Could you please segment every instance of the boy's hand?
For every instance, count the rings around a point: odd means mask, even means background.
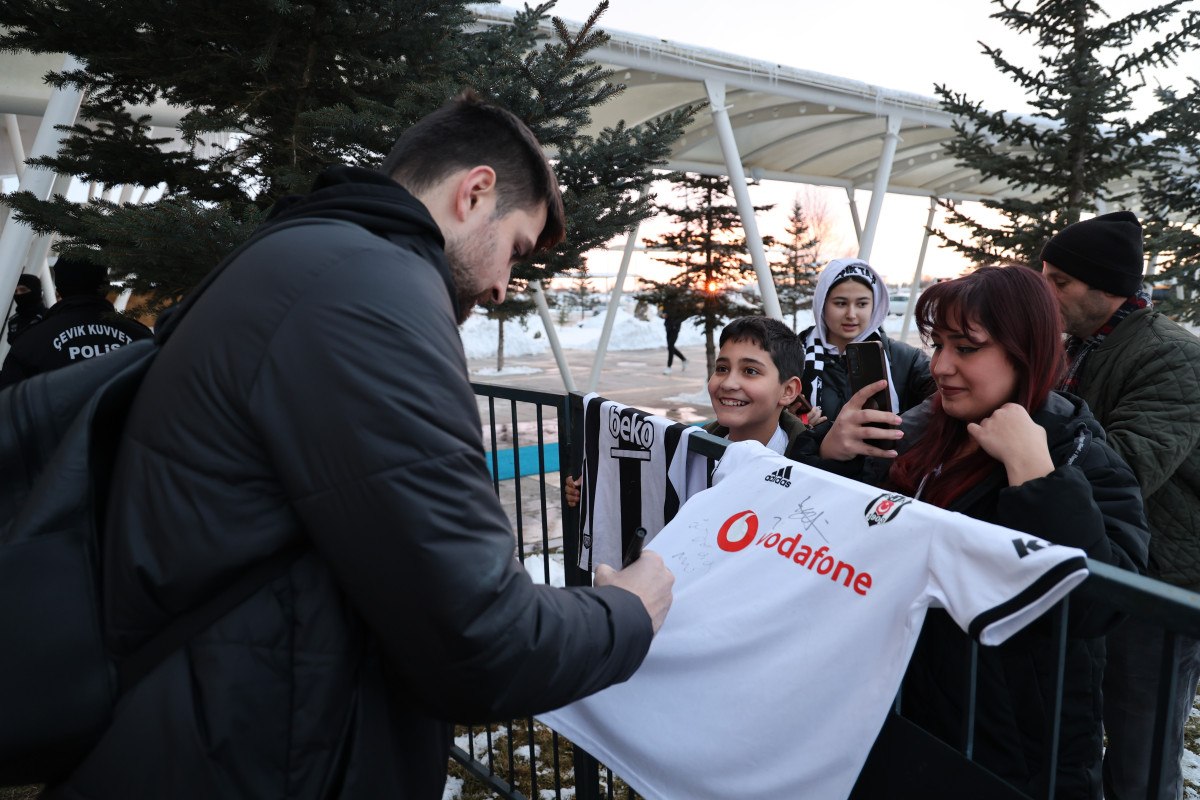
[[[880,428],[869,423],[899,426],[902,419],[889,411],[868,410],[863,407],[873,394],[887,387],[887,380],[880,380],[865,387],[855,394],[843,407],[832,427],[821,443],[820,456],[828,460],[847,461],[859,455],[887,458],[895,458],[899,454],[893,449],[886,450],[867,443],[867,440],[898,440],[904,436],[900,429]]]
[[[575,507],[579,504],[581,493],[579,478],[574,478],[568,475],[564,481],[564,491],[566,502],[569,507]]]
[[[593,586],[613,585],[629,591],[639,597],[651,619],[653,631],[657,633],[664,621],[672,602],[672,587],[675,579],[658,553],[647,550],[633,563],[618,572],[607,565],[597,566]]]
[[[813,406],[806,416],[806,425],[811,428],[819,425],[827,421],[828,418],[824,415],[821,406]]]

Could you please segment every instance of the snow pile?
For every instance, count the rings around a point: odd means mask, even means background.
[[[565,572],[563,564],[563,555],[559,553],[551,553],[549,557],[550,586],[565,587]],[[543,565],[543,555],[538,553],[529,556],[524,559],[523,565],[531,577],[534,583],[544,583],[545,571]]]
[[[664,322],[655,316],[643,321],[632,314],[632,303],[624,297],[616,315],[608,346],[609,351],[651,350],[666,348]],[[542,320],[536,313],[521,322],[508,321],[504,326],[504,355],[515,357],[540,354],[550,351],[549,343]],[[594,351],[599,349],[606,313],[603,309],[581,321],[573,314],[565,325],[555,324],[555,330],[563,349]],[[468,359],[496,358],[499,324],[476,312],[460,329],[465,352]],[[700,319],[694,316],[683,324],[677,344],[680,348],[704,344],[703,328],[696,324]],[[797,329],[802,330],[813,323],[811,311],[802,311],[797,316]],[[900,330],[901,318],[889,316],[884,329],[891,332]],[[791,324],[790,314],[786,323]]]
[[[506,356],[523,356],[540,354],[549,351],[549,346],[540,318],[535,315],[526,319],[524,328],[521,322],[507,321],[504,326],[504,351]],[[482,313],[474,313],[460,329],[466,357],[470,359],[492,358],[496,357],[499,323],[488,319]]]

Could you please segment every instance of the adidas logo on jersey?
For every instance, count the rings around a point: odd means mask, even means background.
[[[790,478],[792,470],[792,466],[787,466],[771,473],[764,477],[766,481],[776,483],[786,488],[791,487],[791,482]]]

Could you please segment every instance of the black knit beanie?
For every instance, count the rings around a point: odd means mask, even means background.
[[[1071,224],[1049,240],[1042,252],[1040,259],[1095,288],[1124,297],[1133,296],[1141,288],[1143,267],[1143,247],[1142,228],[1136,216],[1128,211],[1117,211]]]

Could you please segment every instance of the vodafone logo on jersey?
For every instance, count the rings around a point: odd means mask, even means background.
[[[751,544],[758,531],[758,517],[753,511],[746,510],[732,516],[724,522],[718,532],[717,541],[719,547],[723,550],[729,552],[737,552],[744,549]]]
[[[803,542],[804,536],[800,531],[788,537],[779,532],[765,533],[759,537],[759,518],[753,510],[745,510],[728,517],[718,530],[716,543],[722,551],[733,553],[744,551],[752,545],[760,546],[768,552],[773,553],[800,568],[800,573],[810,573],[827,578],[835,584],[852,590],[860,596],[866,596],[872,585],[873,579],[870,573],[858,570],[850,563],[839,559],[832,554],[829,546],[823,544],[815,549]]]

